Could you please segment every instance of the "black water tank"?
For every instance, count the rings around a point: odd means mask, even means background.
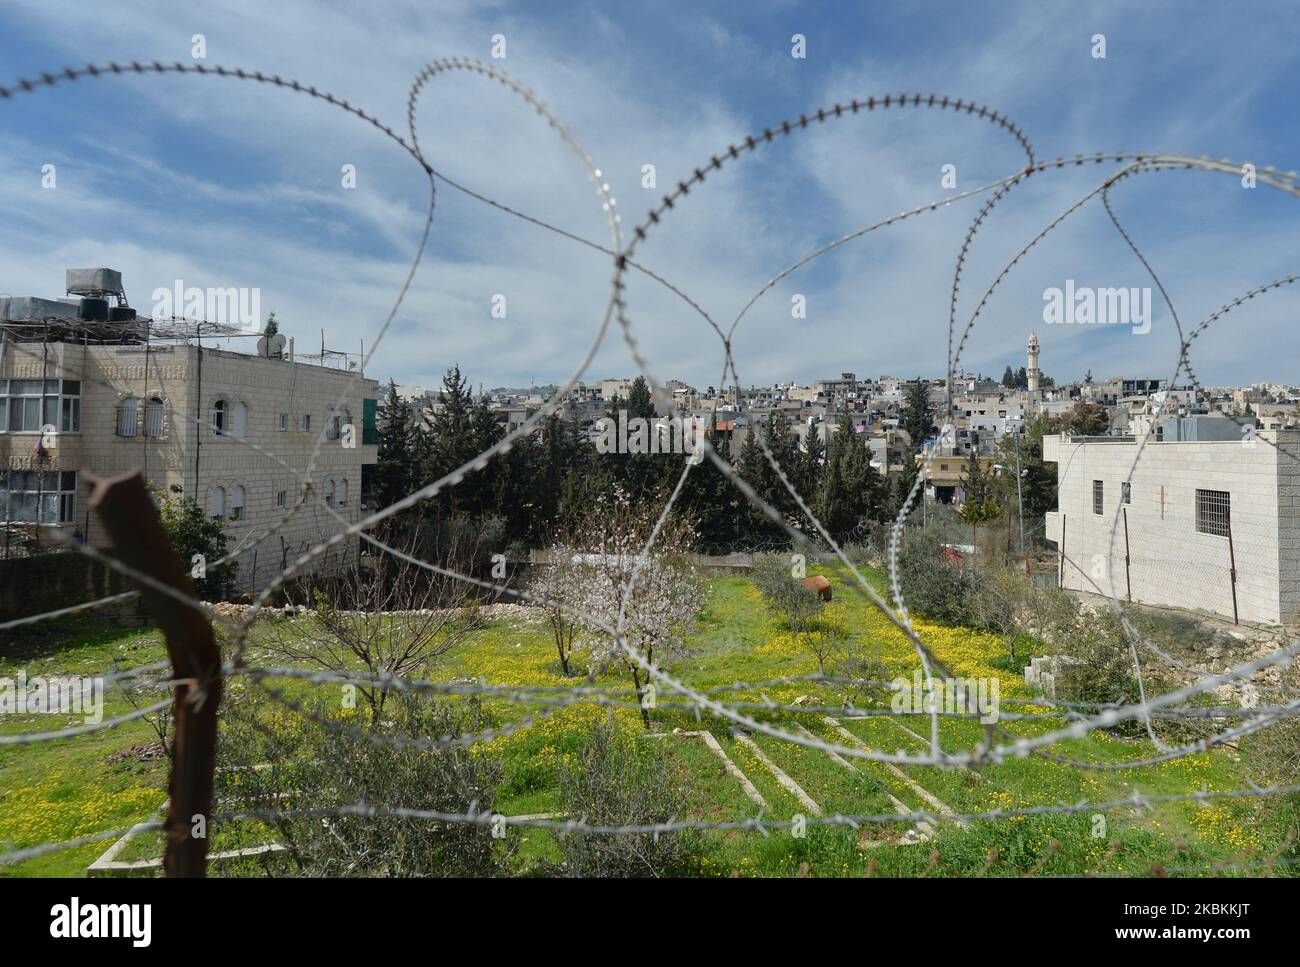
[[[109,307],[107,299],[86,297],[80,300],[79,319],[83,321],[107,321],[109,317]]]
[[[128,306],[114,306],[109,308],[108,313],[108,321],[113,322],[134,321],[137,317],[136,310]]]

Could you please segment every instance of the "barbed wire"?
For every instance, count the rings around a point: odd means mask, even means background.
[[[437,181],[501,212],[611,257],[610,293],[592,342],[575,369],[533,415],[473,459],[357,521],[349,521],[327,502],[312,509],[333,531],[292,560],[254,595],[252,605],[236,621],[84,543],[71,543],[71,549],[220,621],[233,635],[225,675],[248,678],[276,703],[330,730],[361,741],[422,749],[469,747],[518,732],[567,707],[643,708],[637,693],[594,685],[532,686],[484,682],[445,682],[252,664],[248,652],[251,630],[279,589],[345,542],[356,540],[426,571],[531,604],[560,608],[570,618],[610,636],[625,661],[664,689],[664,706],[838,757],[905,766],[982,766],[1030,755],[1073,768],[1109,771],[1153,766],[1227,744],[1300,713],[1300,700],[1256,708],[1188,705],[1197,696],[1292,663],[1299,641],[1212,675],[1171,655],[1135,627],[1120,604],[1113,572],[1108,595],[1063,551],[1061,563],[1083,574],[1121,616],[1139,686],[1138,702],[1060,702],[1047,695],[1005,700],[1046,710],[999,713],[1005,723],[1066,720],[1036,735],[1017,736],[1004,726],[970,751],[943,749],[940,721],[979,718],[978,714],[945,712],[932,702],[920,713],[868,706],[773,702],[763,690],[799,682],[872,689],[890,684],[846,677],[800,676],[700,688],[651,660],[630,636],[628,612],[640,577],[697,461],[686,461],[622,588],[617,619],[610,624],[574,605],[487,581],[395,548],[372,532],[378,524],[457,485],[533,433],[563,405],[604,342],[612,319],[661,407],[672,403],[635,337],[625,293],[627,271],[639,271],[683,301],[713,329],[723,348],[722,381],[743,385],[731,345],[741,321],[767,292],[816,260],[875,232],[962,200],[988,195],[961,242],[950,290],[944,433],[954,427],[956,398],[952,387],[972,331],[995,292],[1039,242],[1093,199],[1100,198],[1108,216],[1162,293],[1179,333],[1179,357],[1170,386],[1184,368],[1198,390],[1189,346],[1213,321],[1252,298],[1296,281],[1293,275],[1249,291],[1195,326],[1186,337],[1165,287],[1110,205],[1110,189],[1136,175],[1175,169],[1238,175],[1241,166],[1230,160],[1146,152],[1102,152],[1047,161],[1037,158],[1025,132],[1005,115],[965,99],[915,93],[856,99],[782,121],[725,148],[689,173],[624,237],[616,199],[604,172],[546,103],[502,69],[468,57],[432,61],[413,80],[407,99],[406,139],[371,114],[326,91],[262,72],[176,63],[86,65],[0,86],[0,101],[68,82],[113,76],[187,74],[253,81],[321,99],[365,121],[410,154],[428,180],[429,198],[419,242],[400,290],[367,353],[338,396],[333,412],[343,407],[388,332],[412,285],[433,230]],[[725,332],[681,286],[631,258],[654,230],[714,173],[774,142],[847,117],[900,109],[932,110],[986,120],[1013,139],[1025,155],[1025,167],[983,185],[922,204],[828,241],[774,275],[746,302]],[[540,116],[575,157],[594,190],[609,228],[609,244],[601,244],[490,198],[442,174],[426,159],[415,130],[420,97],[433,80],[456,71],[498,82]],[[814,533],[795,527],[705,438],[700,455],[789,538],[789,546],[815,551],[853,577],[847,587],[905,637],[913,650],[931,700],[938,676],[956,677],[913,624],[899,576],[900,537],[939,452],[939,442],[922,447],[916,476],[889,531],[889,598],[881,594],[829,532],[758,432],[754,434],[765,459]],[[268,682],[277,677],[318,685],[361,685],[387,690],[489,698],[537,710],[494,728],[437,737],[392,735],[343,724]],[[1015,187],[1034,174],[1105,162],[1124,166],[1042,228],[995,276],[958,334],[958,300],[970,250],[990,215]],[[691,830],[774,832],[795,826],[787,820],[682,821],[616,826],[476,812],[444,812],[356,802],[338,806],[240,812],[213,817],[214,822],[325,816],[387,817],[476,825],[532,826],[567,835],[659,835]],[[1251,784],[1245,789],[1134,796],[1125,799],[964,812],[915,812],[807,817],[810,826],[987,821],[1290,794],[1300,786]],[[755,715],[846,712],[868,717],[923,715],[931,724],[925,753],[887,752],[830,741]],[[1159,755],[1106,763],[1085,762],[1048,751],[1051,746],[1129,721],[1140,721]],[[286,527],[308,502],[329,427],[322,427],[302,468],[296,470],[267,449],[238,436],[231,439],[302,481],[292,506],[265,531],[244,538],[217,563],[235,562]],[[0,746],[50,741],[123,725],[168,707],[167,700],[100,723],[0,737]],[[1244,720],[1217,733],[1171,748],[1154,732],[1154,721]],[[1159,696],[1146,693],[1138,645],[1194,679]],[[125,601],[133,591],[0,623],[4,631]],[[14,862],[121,834],[107,831],[73,840],[10,851],[0,862]],[[1258,182],[1299,198],[1296,173],[1259,167]],[[1156,427],[1154,420],[1136,449],[1129,481]],[[143,676],[139,669],[113,673],[114,680]],[[202,433],[207,424],[196,414],[188,417]],[[734,697],[747,692],[759,693],[758,701]],[[746,413],[743,394],[738,394],[738,413]],[[1113,550],[1118,515],[1109,532]]]

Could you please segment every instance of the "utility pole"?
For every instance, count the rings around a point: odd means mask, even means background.
[[[1025,554],[1024,536],[1023,503],[1021,475],[1020,449],[1019,445],[1020,435],[1020,427],[1018,427],[1015,436],[1016,476],[1017,489],[1019,524],[1019,532],[1020,554],[1023,558]]]

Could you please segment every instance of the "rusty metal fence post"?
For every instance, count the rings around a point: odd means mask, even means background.
[[[1237,571],[1235,565],[1235,552],[1232,531],[1230,505],[1224,508],[1224,519],[1230,559],[1230,578],[1234,618],[1234,624],[1239,624],[1237,593]]]
[[[142,603],[164,634],[176,684],[174,691],[174,730],[163,870],[168,877],[202,876],[206,873],[207,839],[211,817],[217,731],[217,710],[222,694],[222,671],[220,657],[209,618],[199,609],[147,583],[139,582]],[[140,472],[112,478],[90,478],[92,489],[90,504],[102,521],[120,561],[191,600],[198,601],[185,566],[173,546]]]
[[[1060,559],[1058,581],[1058,588],[1064,591],[1065,557],[1066,514],[1061,514],[1061,521],[1062,527],[1061,531],[1060,552]]]
[[[1125,561],[1127,596],[1127,600],[1132,603],[1131,578],[1131,557],[1129,539],[1129,533],[1127,513],[1127,508],[1123,507],[1123,515],[1125,542]]]

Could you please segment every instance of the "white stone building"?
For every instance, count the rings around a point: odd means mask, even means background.
[[[229,548],[240,548],[237,589],[263,586],[293,558],[343,526],[322,504],[352,523],[361,518],[362,468],[377,461],[376,381],[326,366],[155,340],[117,345],[15,337],[18,328],[0,323],[0,526],[7,537],[30,534],[38,523],[56,525],[97,546],[106,544],[104,532],[88,505],[88,472],[105,477],[140,469],[156,491],[167,493],[175,486],[198,500],[210,516],[225,519]],[[284,522],[302,488],[302,474],[321,435],[307,504]],[[356,553],[356,542],[340,546],[338,554]]]
[[[1300,620],[1300,432],[1259,431],[1255,437],[1189,442],[1149,442],[1138,460],[1138,443],[1131,437],[1083,438],[1061,435],[1044,437],[1044,460],[1058,464],[1058,509],[1046,516],[1046,536],[1064,554],[1062,585],[1067,588],[1104,593],[1155,605],[1213,612],[1242,621],[1275,624]]]

